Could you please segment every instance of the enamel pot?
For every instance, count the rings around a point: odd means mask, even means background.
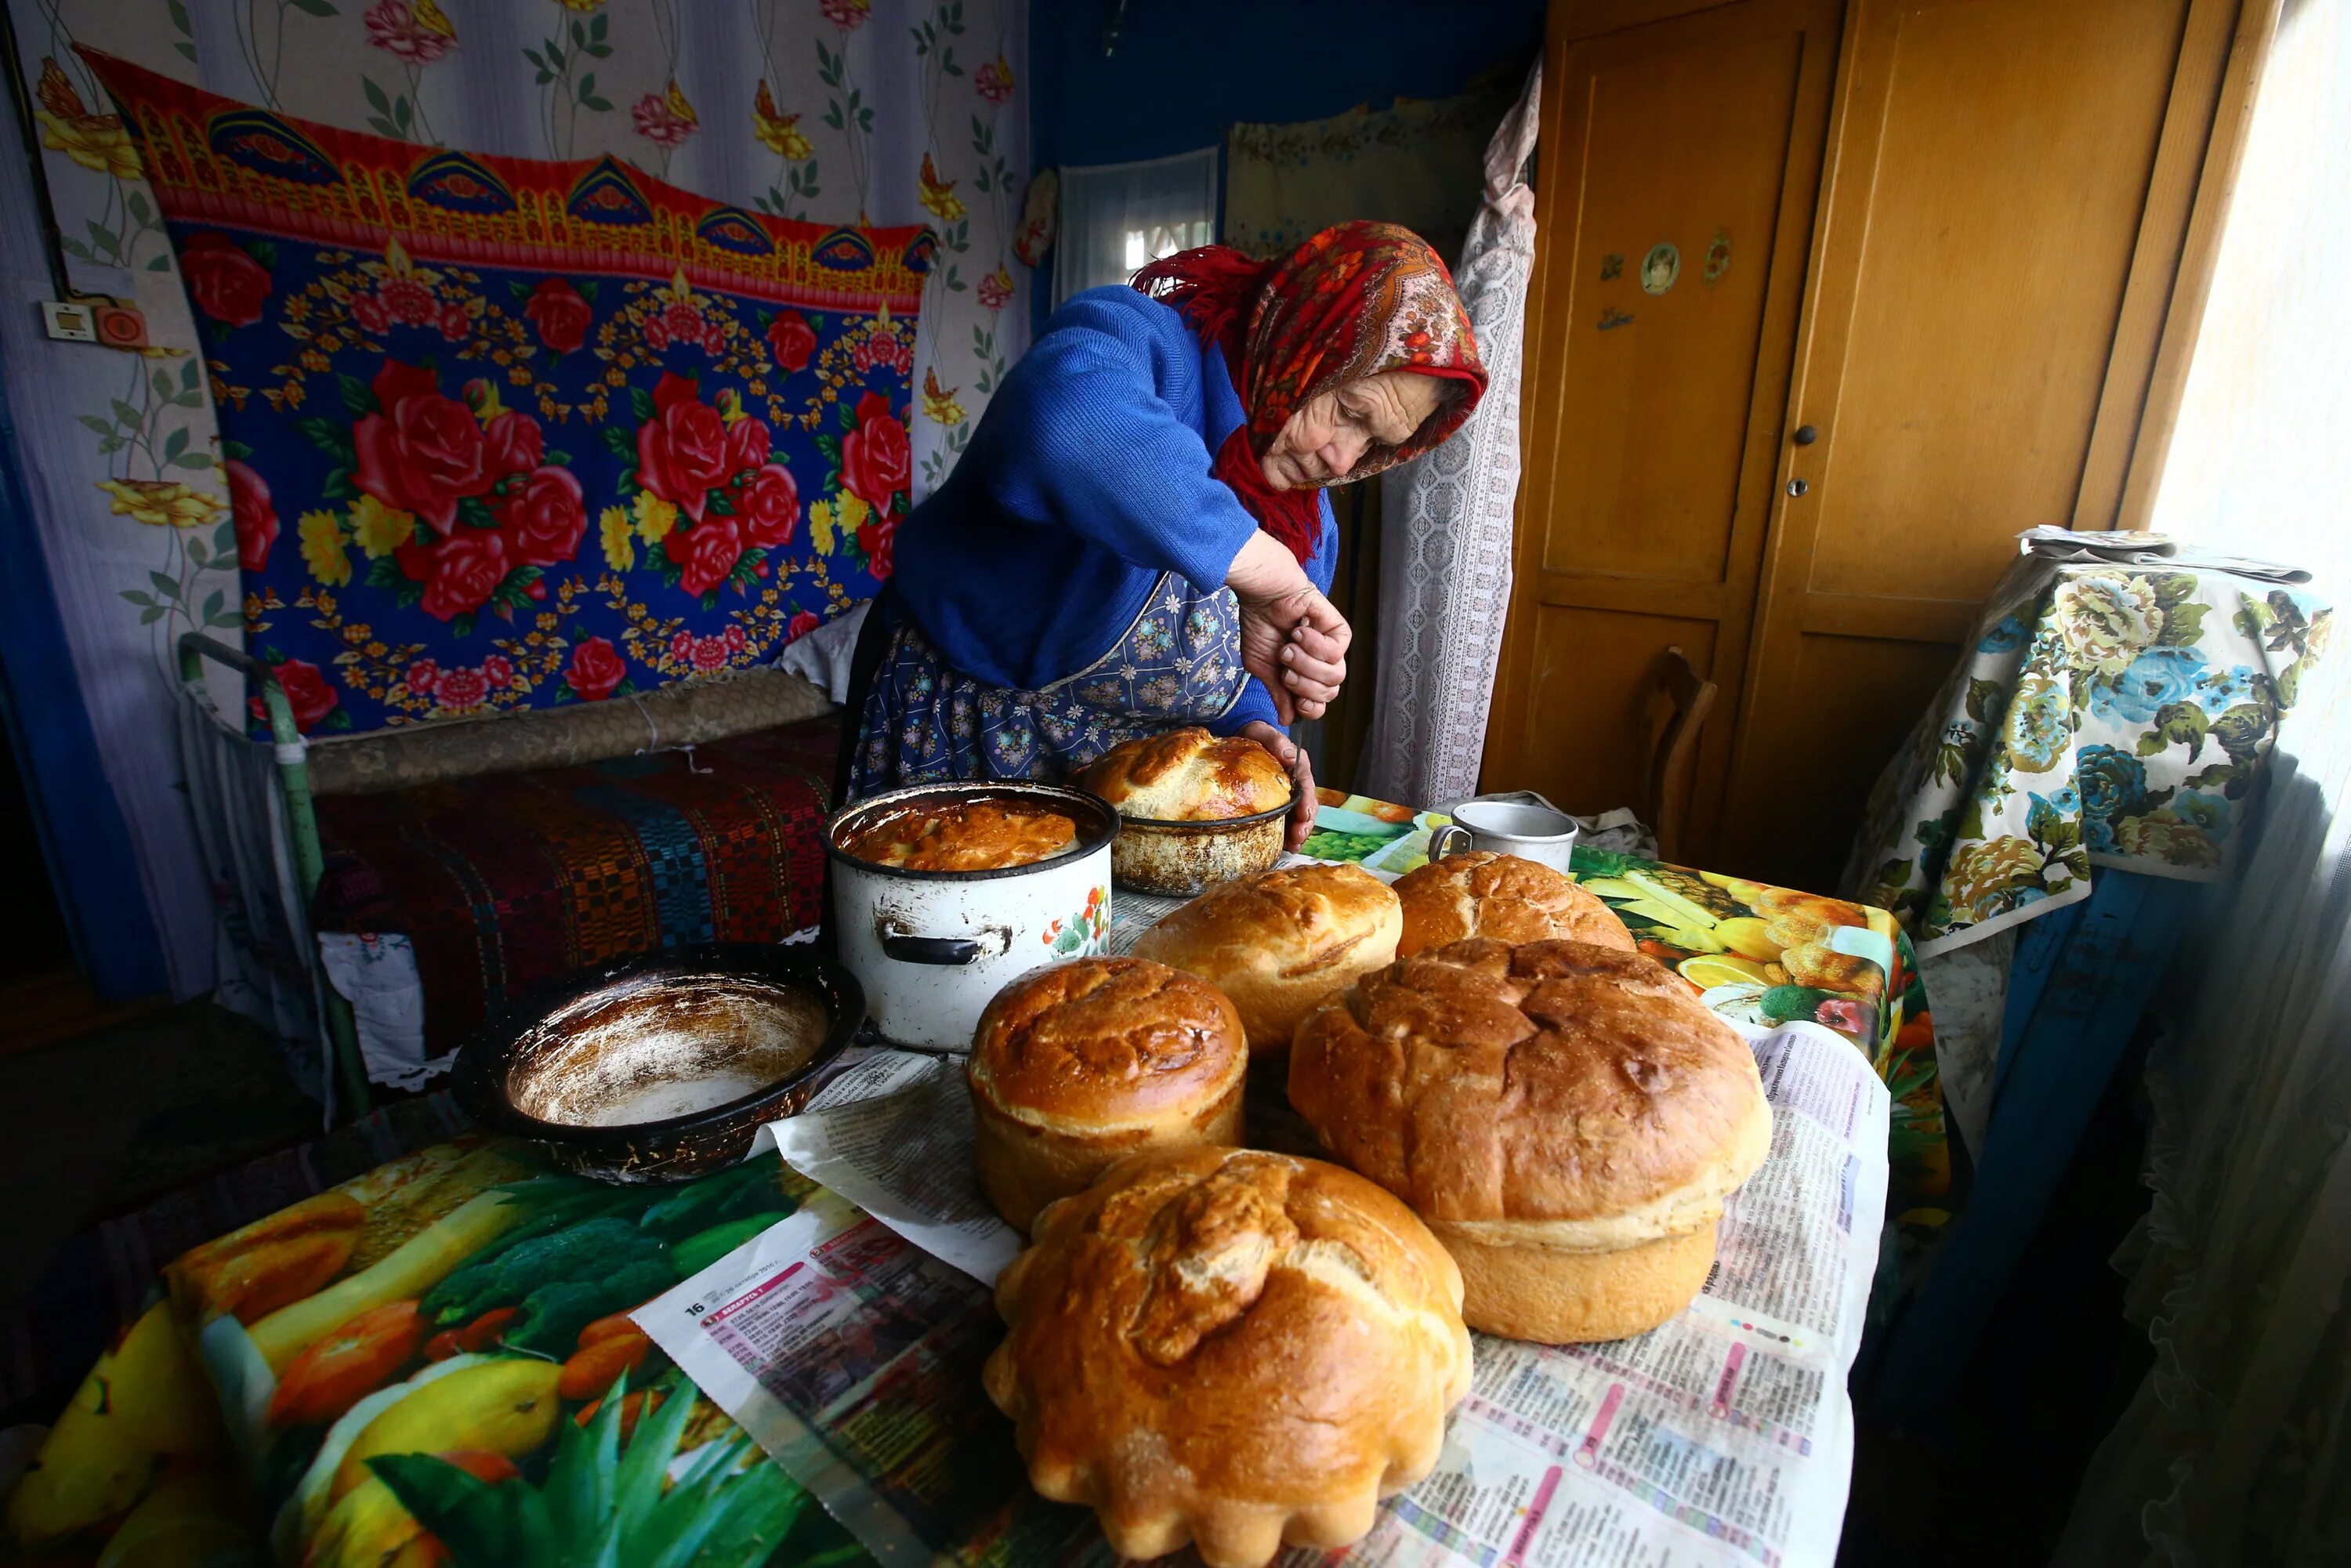
[[[844,808],[827,823],[826,850],[831,861],[834,932],[839,958],[863,987],[869,1015],[883,1039],[904,1045],[966,1051],[987,1003],[1008,982],[1047,964],[1103,952],[1111,925],[1111,845],[1120,831],[1119,818],[1105,804],[1076,789],[1041,784],[1008,782],[920,785],[873,796]],[[1041,805],[1070,817],[1076,825],[1076,848],[1047,861],[994,870],[939,873],[879,865],[848,856],[838,846],[877,815],[914,805],[948,806],[981,800]]]

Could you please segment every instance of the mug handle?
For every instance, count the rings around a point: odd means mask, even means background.
[[[1474,846],[1469,831],[1457,823],[1446,823],[1432,830],[1427,857],[1432,863],[1454,854],[1468,852]]]

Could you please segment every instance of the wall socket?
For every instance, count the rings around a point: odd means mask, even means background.
[[[134,306],[99,303],[42,301],[47,333],[52,340],[96,343],[124,350],[141,349],[149,344],[143,313]]]
[[[95,343],[99,340],[94,309],[77,302],[42,301],[41,307],[48,337],[54,340]]]

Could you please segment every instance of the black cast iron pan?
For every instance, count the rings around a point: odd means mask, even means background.
[[[535,989],[499,1010],[461,1048],[452,1086],[462,1107],[484,1128],[532,1141],[565,1169],[599,1180],[625,1184],[682,1181],[741,1160],[762,1124],[798,1113],[820,1086],[865,1016],[863,990],[846,968],[811,948],[727,942],[679,947],[622,959]]]

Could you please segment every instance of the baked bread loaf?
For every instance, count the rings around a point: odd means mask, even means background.
[[[1687,986],[1647,956],[1569,940],[1512,946],[1477,938],[1400,960],[1320,1009],[1301,1026],[1290,1063],[1290,1102],[1340,1159],[1407,1201],[1453,1255],[1466,1278],[1465,1320],[1480,1331],[1551,1343],[1609,1340],[1644,1332],[1677,1316],[1701,1288],[1711,1266],[1722,1203],[1769,1155],[1772,1120],[1750,1047],[1690,996]]]
[[[1139,936],[1132,951],[1207,980],[1227,994],[1239,1012],[1251,1053],[1287,1051],[1298,1023],[1330,994],[1393,961],[1402,924],[1398,900],[1393,890],[1357,865],[1311,864],[1252,874],[1220,884],[1172,912]]]
[[[1447,1413],[1469,1388],[1471,1345],[1459,1314],[1461,1280],[1451,1260],[1404,1205],[1364,1178],[1323,1162],[1249,1150],[1211,1148],[1147,1154],[1120,1163],[1089,1191],[1052,1206],[1039,1218],[1035,1243],[999,1276],[996,1301],[1010,1332],[985,1365],[986,1389],[1012,1420],[1032,1484],[1047,1498],[1094,1507],[1112,1547],[1124,1558],[1155,1558],[1193,1542],[1210,1568],[1264,1564],[1286,1543],[1328,1550],[1357,1541],[1372,1528],[1378,1501],[1421,1480],[1439,1458]]]
[[[1185,821],[1238,819],[1288,805],[1295,793],[1289,774],[1262,745],[1245,737],[1218,737],[1192,726],[1121,743],[1079,773],[1073,783],[1106,802],[1122,816],[1151,821]]]
[[[1604,903],[1561,871],[1520,857],[1472,851],[1431,862],[1402,876],[1393,886],[1402,904],[1403,930],[1396,952],[1400,958],[1457,941],[1480,936],[1515,944],[1552,939],[1573,939],[1634,952],[1636,944],[1625,925]]]
[[[842,839],[839,848],[852,858],[883,866],[944,872],[992,870],[1034,863],[1067,852],[1077,841],[1074,820],[1040,804],[996,800],[919,803],[884,812]]]
[[[1045,1204],[1087,1188],[1110,1164],[1144,1149],[1241,1142],[1248,1051],[1234,1005],[1207,983],[1155,962],[1129,957],[1081,958],[1033,972],[1001,989],[981,1016],[966,1071],[976,1114],[976,1161],[981,1189],[1007,1221],[1025,1232]]]

